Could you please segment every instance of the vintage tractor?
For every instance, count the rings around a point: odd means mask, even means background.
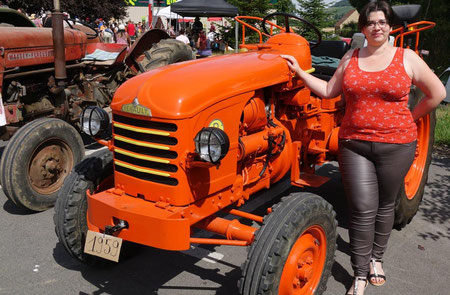
[[[259,190],[268,189],[286,177],[295,186],[319,186],[329,179],[315,174],[315,165],[335,159],[338,147],[337,135],[344,113],[343,98],[322,99],[306,88],[302,81],[293,76],[280,54],[294,54],[303,69],[312,71],[310,43],[291,29],[290,18],[306,23],[318,33],[312,52],[327,44],[326,40],[320,44],[320,32],[297,16],[281,13],[265,16],[260,26],[268,37],[265,43],[245,45],[249,52],[185,62],[156,69],[126,81],[115,93],[112,103],[112,133],[107,137],[109,118],[101,108],[89,107],[81,114],[82,129],[107,147],[82,161],[66,179],[56,202],[54,220],[57,234],[61,243],[72,256],[87,264],[102,264],[107,260],[118,261],[123,240],[167,250],[186,250],[193,244],[250,246],[239,285],[241,294],[321,294],[325,289],[334,259],[337,224],[332,206],[319,196],[304,192],[292,193],[268,210],[265,217],[238,210]],[[400,195],[397,209],[408,221],[414,214],[410,213],[423,192],[430,155],[433,122],[430,116],[419,122],[420,137],[417,157]],[[274,34],[266,29],[269,17],[280,16],[286,19],[280,33]],[[400,35],[418,33],[420,22],[400,28]],[[199,238],[194,229],[200,229],[220,235],[225,238]],[[234,219],[230,215],[260,223],[260,227]],[[257,29],[240,16],[236,19],[249,28]],[[341,43],[341,58],[348,47]],[[333,49],[339,46],[332,40]]]
[[[84,144],[77,130],[82,109],[88,106],[108,107],[118,86],[131,77],[162,65],[195,58],[190,47],[169,38],[168,34],[161,30],[152,30],[145,33],[128,51],[126,45],[101,43],[95,30],[72,20],[66,20],[66,27],[61,34],[61,38],[54,42],[53,28],[37,28],[24,16],[11,9],[1,8],[0,34],[0,139],[7,140],[14,134],[3,152],[0,168],[0,179],[5,195],[17,205],[33,211],[41,211],[53,206],[64,179],[72,169],[84,156]],[[55,44],[60,47],[65,56],[56,58]],[[64,70],[64,78],[58,77],[58,71]]]

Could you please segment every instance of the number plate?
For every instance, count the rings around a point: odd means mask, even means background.
[[[87,234],[84,248],[84,252],[88,254],[97,256],[109,260],[113,261],[118,262],[122,243],[122,239],[117,237],[96,232],[88,230]]]

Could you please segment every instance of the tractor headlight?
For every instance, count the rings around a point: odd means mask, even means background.
[[[195,142],[196,152],[198,153],[201,160],[209,162],[216,164],[227,154],[229,147],[229,139],[226,133],[222,130],[218,128],[212,127],[206,127],[199,131],[195,137],[194,142]]]
[[[81,128],[83,132],[93,137],[98,137],[108,128],[109,124],[109,116],[107,112],[101,108],[96,106],[89,106],[84,109],[81,115],[80,120]]]

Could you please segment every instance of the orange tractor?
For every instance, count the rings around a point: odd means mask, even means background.
[[[123,245],[127,241],[167,250],[188,250],[191,244],[250,246],[239,285],[241,294],[321,294],[325,289],[334,259],[337,224],[332,206],[319,196],[309,193],[292,193],[268,210],[265,217],[238,210],[256,192],[270,188],[286,176],[294,186],[319,186],[329,179],[315,174],[315,166],[335,159],[338,147],[337,135],[344,113],[343,97],[320,99],[292,75],[280,54],[294,54],[303,69],[313,72],[311,53],[328,43],[319,39],[311,48],[307,40],[292,31],[289,18],[305,22],[296,16],[283,13],[275,13],[264,17],[261,26],[266,31],[257,33],[269,36],[265,43],[245,45],[249,52],[189,61],[156,69],[128,80],[115,93],[112,103],[112,132],[107,139],[100,139],[108,130],[109,118],[100,108],[90,107],[84,110],[81,119],[82,129],[107,147],[81,162],[66,179],[57,199],[54,220],[59,240],[69,253],[82,262],[93,265],[110,260],[117,262]],[[397,224],[403,226],[410,220],[417,210],[426,180],[432,144],[433,116],[428,116],[419,122],[420,135],[417,156],[398,197]],[[267,18],[281,15],[286,21],[278,34],[266,30]],[[416,34],[433,23],[413,23],[399,29],[400,36]],[[196,236],[196,228],[223,236],[223,238],[205,238]],[[229,216],[261,223],[261,227],[247,225]],[[247,17],[236,17],[247,28],[258,30],[244,21]],[[342,56],[349,47],[341,44]]]
[[[131,77],[161,65],[194,58],[191,48],[175,40],[170,40],[168,34],[161,30],[153,30],[146,32],[128,51],[126,45],[101,43],[96,30],[73,20],[65,20],[65,29],[62,22],[54,28],[38,28],[25,16],[10,8],[0,8],[0,139],[9,141],[3,152],[0,167],[0,179],[4,193],[11,201],[20,207],[35,211],[41,211],[53,206],[64,179],[72,169],[84,157],[84,143],[78,132],[80,114],[85,107],[90,106],[108,107],[118,86]],[[58,31],[61,37],[55,39]]]

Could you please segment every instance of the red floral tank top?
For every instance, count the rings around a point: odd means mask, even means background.
[[[367,72],[360,69],[358,63],[358,57],[359,49],[355,50],[343,75],[343,91],[346,101],[346,106],[345,115],[339,133],[339,139],[354,139],[377,142],[392,143],[408,143],[417,139],[417,128],[407,104],[411,83],[411,79],[404,69],[403,58],[404,48],[397,48],[393,59],[388,67],[381,71],[371,72]]]

